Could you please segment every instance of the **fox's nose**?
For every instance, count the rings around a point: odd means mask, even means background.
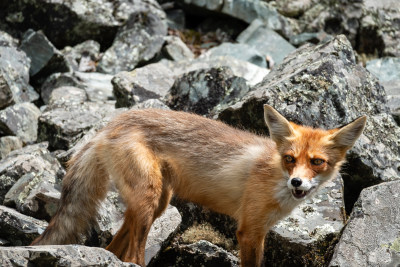
[[[292,178],[291,180],[291,184],[295,187],[299,187],[302,183],[302,180],[299,178]]]

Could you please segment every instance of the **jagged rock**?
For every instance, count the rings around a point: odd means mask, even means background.
[[[244,21],[250,24],[254,19],[259,19],[268,26],[267,27],[278,32],[284,36],[288,37],[293,34],[293,29],[290,21],[286,18],[278,13],[276,9],[271,4],[264,1],[258,0],[239,0],[235,1],[223,0],[210,0],[204,1],[188,0],[182,1],[187,4],[191,4],[204,9],[222,13]]]
[[[44,231],[48,224],[44,221],[38,220],[28,216],[21,214],[14,210],[0,205],[0,238],[7,240],[9,245],[18,246],[24,245],[28,245],[37,237]],[[4,258],[0,257],[2,259]]]
[[[39,118],[38,129],[38,141],[49,141],[49,146],[52,150],[59,149],[66,150],[70,148],[91,128],[104,117],[109,116],[113,113],[115,109],[113,103],[84,102],[80,104],[73,103],[70,105],[66,105],[45,111]]]
[[[145,251],[145,262],[147,266],[151,260],[159,255],[161,247],[165,244],[178,229],[182,220],[181,215],[175,207],[168,205],[168,207],[164,213],[160,217],[156,219],[152,225],[146,242]]]
[[[19,42],[18,40],[14,38],[6,32],[0,30],[0,46],[6,46],[17,47]]]
[[[330,42],[315,47],[308,45],[298,49],[287,57],[283,63],[271,72],[268,76],[240,101],[220,113],[218,118],[233,125],[240,125],[261,132],[265,132],[266,127],[263,120],[263,104],[267,103],[275,107],[290,120],[307,125],[331,128],[345,124],[364,114],[369,115],[365,132],[348,156],[349,164],[344,167],[345,195],[346,202],[350,195],[357,197],[362,188],[372,184],[399,178],[399,139],[400,131],[387,112],[385,97],[385,92],[376,79],[363,68],[356,64],[354,54],[350,44],[344,36],[340,35]],[[347,208],[351,208],[351,202],[347,201]],[[383,140],[380,136],[386,136]]]
[[[159,12],[154,12],[151,10],[144,10],[146,11],[133,12],[130,16],[125,25],[121,27],[117,35],[114,40],[113,44],[104,54],[97,67],[100,72],[112,74],[116,74],[122,71],[129,71],[134,69],[138,64],[146,62],[152,59],[161,49],[164,42],[164,37],[167,33],[167,26],[164,13],[161,17]]]
[[[197,113],[202,115],[206,115],[215,107],[219,104],[223,105],[243,96],[250,90],[244,78],[234,76],[231,70],[226,67],[217,68],[204,69],[187,73],[178,78],[173,85],[167,98],[167,103],[171,109],[182,110]]]
[[[238,258],[225,250],[205,240],[201,240],[193,244],[174,244],[164,251],[162,257],[151,266],[178,266],[182,267],[187,266],[223,266],[230,267],[239,266],[239,262]]]
[[[71,2],[55,2],[51,0],[40,1],[34,0],[29,1],[16,1],[2,6],[0,16],[5,19],[3,23],[12,29],[24,31],[29,28],[38,29],[42,29],[44,33],[56,47],[61,48],[67,45],[74,45],[87,40],[96,40],[105,47],[109,47],[119,27],[125,23],[131,13],[141,11],[150,11],[157,14],[165,14],[155,0],[136,0],[130,1],[126,0],[116,1],[107,0],[91,1],[79,0]]]
[[[211,57],[226,56],[230,56],[240,60],[249,62],[260,67],[265,68],[267,67],[266,58],[257,50],[251,46],[246,44],[226,43],[222,43],[221,45],[214,47],[210,49],[204,54],[201,56]]]
[[[273,227],[267,237],[265,247],[265,253],[266,265],[268,266],[278,262],[283,266],[326,266],[330,259],[337,241],[345,224],[345,219],[343,193],[343,182],[340,176],[338,176],[332,180],[328,182],[318,191],[316,195],[306,201],[294,209],[290,215]]]
[[[35,105],[31,103],[21,103],[9,107],[5,109],[0,111],[0,135],[11,135],[16,136],[20,138],[22,142],[27,143],[31,143],[36,141],[37,137],[37,120],[41,113],[39,109]]]
[[[25,267],[34,265],[35,266],[125,266],[138,267],[140,266],[132,263],[126,263],[121,261],[112,253],[101,248],[81,246],[79,245],[49,245],[45,246],[17,247],[4,247],[0,248],[0,263],[4,266],[11,266]]]
[[[11,90],[12,94],[12,99],[11,101],[9,95],[11,94],[8,92],[5,93],[7,101],[8,102],[12,101],[12,103],[31,102],[36,100],[40,97],[33,88],[33,87],[29,85],[29,77],[30,61],[24,52],[20,50],[15,47],[10,47],[0,46],[0,82],[2,89],[7,91]],[[4,104],[0,104],[1,105],[4,107]]]
[[[50,96],[46,109],[53,109],[57,107],[61,107],[66,105],[70,105],[82,103],[86,101],[87,99],[87,95],[85,90],[76,87],[68,86],[63,86],[57,88],[53,90]]]
[[[19,179],[25,175],[39,175],[45,172],[56,179],[56,181],[60,182],[65,173],[64,169],[61,166],[57,159],[53,157],[47,149],[47,143],[41,143],[39,144],[31,145],[11,152],[4,158],[0,162],[0,203],[2,203],[6,194],[10,189]]]
[[[88,40],[73,47],[67,46],[61,51],[68,61],[74,71],[89,72],[96,71],[96,63],[100,57],[100,44],[93,40]]]
[[[400,216],[400,212],[398,204],[400,200],[399,192],[400,188],[400,181],[395,181],[391,182],[386,182],[363,190],[358,201],[356,203],[346,227],[339,242],[336,247],[330,266],[396,266],[400,261],[400,239],[398,234],[400,230],[399,224]]]
[[[213,68],[228,67],[233,71],[233,75],[244,78],[250,86],[259,82],[268,74],[269,70],[257,66],[253,64],[230,57],[218,57],[214,58],[201,58],[191,61],[182,61],[178,62],[164,61],[147,65],[141,68],[138,68],[131,72],[122,72],[116,75],[112,80],[113,86],[113,91],[117,102],[116,107],[130,107],[137,103],[150,99],[161,99],[165,97],[174,83],[176,78],[186,73],[197,70]]]
[[[41,90],[40,89],[41,98],[46,105],[49,101],[50,96],[53,90],[59,87],[67,87],[65,86],[77,87],[81,84],[80,83],[76,77],[71,73],[55,73],[51,75],[42,83]]]
[[[183,10],[181,9],[172,9],[170,10],[166,10],[167,22],[168,27],[169,29],[182,30],[185,28],[186,22],[185,14]]]
[[[44,219],[48,221],[55,213],[57,209],[60,196],[60,188],[59,184],[60,182],[54,174],[46,171],[35,173],[37,172],[31,172],[24,175],[18,179],[18,180],[5,195],[3,205],[14,208],[23,214],[39,219]],[[55,188],[56,183],[58,183],[58,189]]]
[[[10,88],[5,78],[1,72],[0,75],[0,110],[5,108],[8,106],[12,105],[14,102],[13,97],[13,93]]]
[[[70,67],[65,60],[62,55],[53,45],[47,38],[44,34],[40,32],[36,32],[30,29],[25,33],[21,42],[20,49],[24,51],[31,60],[31,64],[29,73],[31,77],[37,74],[42,76],[45,75],[49,75],[56,72],[66,72],[70,71]],[[43,72],[39,74],[40,70]]]
[[[297,47],[299,47],[304,44],[309,43],[317,44],[327,42],[332,40],[333,38],[334,37],[328,34],[323,31],[319,31],[321,32],[312,33],[308,32],[301,33],[297,35],[291,36],[290,40],[289,40],[291,44]]]
[[[276,1],[277,6],[278,7],[276,7],[279,13],[287,17],[292,17],[296,18],[300,16],[306,11],[314,4],[312,0],[285,0],[281,1]]]
[[[11,151],[22,148],[23,144],[20,138],[15,136],[3,136],[5,137],[0,137],[0,160],[2,159],[10,153]]]
[[[174,61],[189,60],[194,58],[194,54],[192,52],[180,38],[175,36],[166,36],[165,39],[165,43],[162,51],[165,57],[169,59]]]
[[[260,20],[254,20],[245,31],[243,31],[237,38],[237,42],[247,44],[255,48],[260,53],[265,57],[270,57],[275,64],[280,64],[287,55],[296,49],[287,41],[277,33],[272,30]]]
[[[367,62],[366,68],[379,79],[380,84],[384,87],[387,95],[388,105],[393,116],[400,126],[400,58],[392,58],[388,57],[386,58],[372,60]]]

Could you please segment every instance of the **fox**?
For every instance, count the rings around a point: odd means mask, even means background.
[[[96,214],[99,203],[105,198],[111,179],[115,184],[126,205],[123,224],[106,249],[112,252],[121,260],[145,266],[145,244],[151,225],[165,210],[173,194],[179,198],[199,204],[217,212],[231,216],[238,222],[236,234],[239,245],[241,266],[246,267],[261,266],[263,260],[264,240],[269,229],[286,216],[298,205],[317,191],[319,187],[336,175],[345,161],[347,151],[351,148],[362,133],[366,123],[365,115],[342,127],[328,130],[299,125],[289,121],[270,105],[264,104],[264,119],[269,132],[269,137],[238,129],[221,122],[186,112],[156,109],[130,110],[118,116],[100,131],[70,159],[63,183],[59,208],[42,234],[31,245],[66,244],[79,242],[80,235],[87,231]]]

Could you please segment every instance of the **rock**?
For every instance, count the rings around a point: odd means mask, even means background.
[[[10,153],[11,151],[22,148],[23,144],[20,138],[15,136],[3,136],[5,137],[0,137],[0,160],[2,159]]]
[[[157,99],[149,99],[137,104],[132,107],[132,109],[147,109],[151,108],[168,110],[170,109],[169,107],[159,100]]]
[[[229,57],[217,57],[215,58],[201,58],[191,61],[182,61],[178,62],[164,61],[147,65],[141,68],[138,68],[131,72],[122,72],[116,75],[112,81],[113,85],[113,91],[117,102],[115,107],[130,107],[137,103],[150,99],[163,99],[171,88],[174,83],[176,78],[186,73],[197,70],[213,68],[228,67],[233,71],[233,75],[244,78],[249,85],[253,85],[261,81],[267,74],[269,70],[256,66],[256,65]]]
[[[57,88],[53,90],[50,96],[46,109],[53,109],[57,107],[62,107],[66,105],[70,105],[84,103],[87,99],[87,95],[85,90],[76,87],[68,86],[63,86]]]
[[[287,17],[292,17],[296,18],[300,16],[306,11],[314,4],[312,0],[283,0],[285,1],[280,1],[276,2],[277,6],[278,7],[276,7],[279,13]]]
[[[0,46],[6,46],[13,47],[17,47],[19,42],[18,40],[14,38],[6,32],[0,30]]]
[[[192,52],[180,38],[175,36],[166,36],[165,39],[165,44],[162,51],[163,51],[164,56],[168,59],[175,61],[187,60],[194,59],[194,55]]]
[[[345,124],[364,114],[369,116],[365,132],[348,155],[348,164],[343,169],[344,174],[346,207],[351,210],[352,203],[348,200],[349,196],[357,197],[362,188],[384,181],[399,179],[399,129],[387,113],[384,89],[379,84],[376,79],[363,68],[356,64],[354,54],[350,44],[344,36],[340,35],[330,42],[314,47],[310,45],[303,46],[292,53],[260,83],[242,99],[219,114],[218,118],[230,124],[237,125],[260,132],[265,132],[266,127],[263,120],[263,104],[267,103],[275,107],[287,118],[295,122],[313,126],[332,128]],[[381,132],[385,139],[378,137]],[[354,180],[354,187],[349,185]]]
[[[272,265],[278,261],[283,266],[325,266],[328,264],[345,223],[343,192],[343,182],[340,176],[338,176],[332,180],[326,183],[312,198],[307,200],[294,209],[288,217],[278,222],[268,234],[265,244],[265,256],[267,266]]]
[[[8,106],[12,105],[14,102],[13,97],[13,93],[10,88],[7,82],[7,81],[2,73],[0,73],[0,110],[5,108]]]
[[[47,149],[47,143],[41,143],[39,144],[31,145],[11,152],[4,158],[0,162],[0,203],[2,203],[6,194],[18,180],[26,175],[26,177],[39,175],[45,173],[46,177],[54,177],[53,180],[60,182],[65,173],[64,169],[61,166],[57,159],[53,157]]]
[[[247,93],[249,89],[244,78],[234,76],[231,70],[226,67],[217,68],[204,69],[187,73],[178,78],[173,85],[167,98],[167,103],[171,109],[192,112],[203,115],[207,114],[215,107],[219,104],[226,104],[238,98],[240,98]]]
[[[147,62],[153,58],[161,49],[164,42],[164,37],[167,33],[167,26],[164,13],[161,17],[158,12],[156,13],[150,10],[145,11],[135,12],[131,14],[125,25],[121,27],[117,35],[114,40],[113,44],[104,54],[97,67],[100,72],[112,74],[116,74],[119,72],[133,70],[138,64]]]
[[[40,97],[35,91],[32,86],[29,85],[29,77],[30,61],[24,52],[14,47],[10,47],[0,46],[0,77],[1,97],[6,99],[7,105],[12,102],[13,103],[31,102],[36,100]],[[10,98],[10,90],[12,93],[12,101]],[[4,108],[5,104],[0,104]],[[5,95],[6,97],[2,96]]]
[[[100,44],[93,40],[88,40],[73,47],[67,46],[61,51],[68,61],[74,71],[87,72],[91,72],[96,71],[96,63],[100,57]]]
[[[346,227],[339,242],[336,247],[332,260],[328,266],[396,266],[400,261],[400,252],[399,248],[400,240],[398,234],[400,230],[398,222],[400,218],[400,211],[398,205],[400,198],[398,193],[400,189],[400,181],[393,181],[384,183],[365,189],[361,192],[359,200],[355,204],[354,208]]]
[[[386,0],[378,1],[368,0],[364,0],[363,2],[365,7],[375,9],[400,9],[400,6],[398,1],[394,0]]]
[[[75,87],[81,86],[81,84],[75,76],[71,73],[55,73],[51,75],[43,82],[40,92],[41,96],[41,98],[46,105],[49,101],[50,95],[51,95],[53,90],[59,87],[64,87],[68,86]]]
[[[37,120],[41,113],[39,109],[35,105],[31,103],[21,103],[9,107],[1,111],[0,112],[0,135],[11,135],[16,136],[20,138],[22,142],[27,143],[31,143],[36,141],[37,137],[37,126],[38,128]]]
[[[173,9],[169,10],[166,10],[167,22],[168,28],[171,29],[178,30],[182,30],[185,28],[186,22],[185,14],[183,10],[181,9]]]
[[[42,70],[43,72],[41,75],[51,74],[57,72],[68,72],[70,68],[61,54],[53,45],[47,38],[44,34],[40,32],[36,32],[31,29],[25,33],[21,42],[20,49],[24,51],[31,60],[31,64],[29,73],[31,77],[37,74]],[[61,64],[54,64],[54,62],[61,62]],[[47,71],[42,69],[47,68]]]
[[[112,114],[115,109],[113,103],[109,103],[83,102],[85,103],[66,105],[47,110],[39,117],[38,130],[38,141],[48,141],[50,149],[54,150],[59,149],[66,150],[70,148],[92,127],[103,118]]]
[[[328,34],[323,31],[319,31],[321,32],[313,33],[305,32],[297,35],[291,36],[290,40],[289,40],[291,44],[297,47],[299,47],[304,44],[309,43],[317,44],[327,42],[332,40],[333,38],[334,37]]]
[[[29,1],[16,1],[2,7],[2,17],[5,18],[4,23],[9,27],[16,30],[24,31],[29,28],[38,29],[42,29],[44,33],[56,47],[61,48],[67,45],[74,45],[87,40],[95,40],[105,47],[109,47],[119,27],[125,23],[131,13],[141,11],[150,11],[157,14],[164,14],[157,2],[153,0],[136,0],[130,1],[122,0],[117,2],[108,0],[100,0],[96,2],[90,2],[82,0],[57,3],[51,0],[40,1],[34,0]]]
[[[235,1],[223,0],[211,0],[203,1],[189,0],[185,0],[184,3],[189,4],[208,10],[225,14],[244,21],[248,23],[254,22],[252,20],[258,19],[262,21],[267,25],[267,27],[278,32],[284,36],[288,37],[293,34],[293,30],[290,21],[286,18],[278,13],[276,9],[271,4],[264,1],[258,0],[239,0]]]
[[[15,246],[28,245],[37,237],[44,231],[48,224],[44,221],[38,220],[28,216],[21,214],[14,210],[0,205],[0,238],[7,240],[8,244]],[[2,256],[0,259],[4,260]]]
[[[113,89],[111,81],[114,76],[110,75],[96,72],[85,73],[87,72],[79,72],[77,71],[72,74],[78,79],[80,84],[76,86],[83,89],[86,91],[89,101],[98,102],[112,100],[114,100]]]
[[[259,20],[254,20],[245,31],[243,31],[237,38],[237,42],[247,44],[253,47],[262,54],[264,58],[268,56],[272,59],[275,64],[279,64],[282,62],[286,55],[295,50],[295,48],[281,36],[269,28]]]
[[[249,62],[260,67],[265,68],[267,67],[266,57],[257,50],[251,46],[246,44],[226,43],[222,43],[221,45],[214,47],[210,49],[204,54],[201,56],[210,57],[229,56],[240,60]]]
[[[400,62],[400,58],[395,58],[388,57],[379,59],[372,60],[367,62],[366,68],[379,79],[380,84],[384,87],[386,92],[387,96],[388,103],[387,104],[390,109],[391,113],[399,126],[400,124]]]
[[[163,245],[170,239],[172,235],[176,233],[179,227],[182,220],[181,215],[175,207],[168,205],[168,207],[164,213],[160,217],[156,219],[152,225],[146,242],[145,251],[145,264],[148,265],[153,258],[157,257]]]
[[[5,266],[17,266],[22,267],[35,265],[33,266],[127,266],[138,267],[139,265],[120,261],[114,254],[101,248],[81,246],[79,245],[49,245],[45,246],[12,247],[6,247],[0,248],[0,263]]]
[[[164,251],[162,257],[156,261],[155,266],[181,266],[179,267],[188,266],[227,266],[225,267],[239,266],[239,262],[238,258],[225,250],[205,240],[201,240],[193,244],[175,244]]]

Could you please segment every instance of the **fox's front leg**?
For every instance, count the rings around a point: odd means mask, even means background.
[[[240,251],[241,267],[257,267],[261,266],[263,258],[264,244],[265,232],[255,229],[245,227],[241,227],[237,232],[237,236],[239,243],[240,247]]]

